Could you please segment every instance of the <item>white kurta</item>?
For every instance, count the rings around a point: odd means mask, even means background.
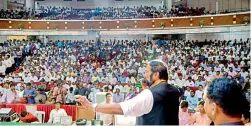
[[[53,124],[58,123],[60,123],[60,120],[62,116],[67,116],[67,114],[65,110],[63,109],[58,109],[60,110],[53,109],[50,113],[50,115],[48,123],[55,123]]]

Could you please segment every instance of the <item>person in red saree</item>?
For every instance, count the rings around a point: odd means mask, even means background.
[[[38,118],[36,117],[32,114],[28,112],[24,111],[19,115],[21,115],[20,118],[21,121],[25,123],[38,122],[39,122]]]

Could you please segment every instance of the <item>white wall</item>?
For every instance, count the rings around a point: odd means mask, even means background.
[[[28,8],[32,9],[35,9],[35,0],[25,0],[25,5],[26,9],[30,9]]]
[[[7,40],[8,37],[6,36],[0,36],[0,43],[2,43]]]
[[[207,9],[205,10],[212,11],[216,11],[216,1],[220,2],[219,3],[219,9],[220,11],[228,9],[234,10],[238,10],[242,8],[244,9],[245,8],[249,8],[250,10],[250,0],[187,0],[187,3],[188,7],[204,7]]]
[[[235,39],[240,40],[242,38],[243,40],[247,40],[245,39],[250,38],[250,32],[237,32],[233,33],[215,33],[199,34],[186,34],[186,40],[193,40],[204,41],[205,39],[210,40],[235,40]]]
[[[60,40],[88,40],[86,41],[92,40],[96,40],[96,36],[94,33],[93,35],[79,36],[48,36],[48,39],[53,41]],[[145,35],[136,35],[138,36],[134,35],[136,36],[129,35],[131,36],[127,35],[117,35],[115,36],[105,36],[101,36],[101,40],[106,40],[104,41],[109,40],[107,41],[111,40],[109,39],[114,40],[115,37],[116,37],[116,40],[130,40],[128,41],[137,40],[135,39],[145,41]]]
[[[4,0],[0,0],[0,10],[3,9],[4,9]]]
[[[70,1],[56,0],[47,0],[43,1],[38,1],[39,5],[42,6],[53,6],[60,7],[58,6],[65,7],[82,8],[87,8],[104,7],[116,7],[131,6],[129,7],[144,5],[148,5],[148,6],[152,5],[157,7],[161,6],[161,1],[163,0],[125,0],[121,1],[109,0],[92,0],[80,1],[74,0]]]

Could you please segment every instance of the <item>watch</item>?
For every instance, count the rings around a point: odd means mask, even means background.
[[[92,109],[95,113],[96,112],[96,108],[98,104],[92,104]]]

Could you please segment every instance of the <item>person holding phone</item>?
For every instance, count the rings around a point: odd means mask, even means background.
[[[84,96],[75,96],[80,105],[85,108],[92,108],[94,111],[106,114],[131,116],[135,116],[137,117],[136,121],[136,125],[179,125],[178,112],[179,114],[179,93],[178,89],[174,86],[167,83],[168,77],[168,69],[167,64],[160,60],[153,60],[148,63],[145,69],[145,74],[144,76],[147,81],[149,88],[144,90],[137,95],[133,98],[126,101],[120,103],[104,104],[93,104]]]
[[[28,104],[34,104],[35,102],[35,97],[37,94],[36,90],[33,88],[31,88],[31,83],[27,83],[26,85],[26,89],[24,91],[24,97],[28,99],[27,100]]]

